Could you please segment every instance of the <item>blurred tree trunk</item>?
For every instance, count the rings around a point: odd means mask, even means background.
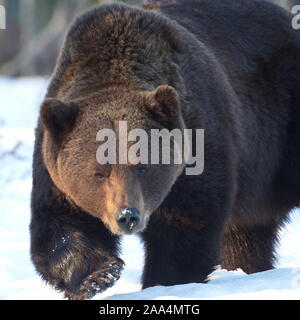
[[[34,0],[22,0],[20,3],[19,17],[20,27],[20,46],[21,48],[25,47],[28,42],[35,36],[35,32],[34,23],[35,19],[34,4]],[[22,76],[26,76],[35,74],[35,65],[33,61],[32,63],[28,64],[22,71]],[[31,48],[31,50],[29,50],[27,54],[31,55],[34,49],[35,48]],[[26,57],[24,57],[24,59],[29,59]]]

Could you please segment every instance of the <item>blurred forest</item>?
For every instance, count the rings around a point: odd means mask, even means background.
[[[15,76],[49,75],[53,70],[57,55],[67,29],[69,25],[76,15],[91,7],[105,3],[114,2],[110,0],[0,0],[0,5],[5,6],[6,12],[6,30],[0,30],[0,75]],[[295,4],[300,4],[300,0],[270,0],[288,8]],[[118,1],[133,4],[141,3],[141,0],[120,0]]]
[[[58,53],[68,27],[75,17],[79,14],[90,8],[101,4],[113,2],[123,2],[131,4],[136,4],[140,2],[139,0],[108,1],[109,0],[0,0],[0,5],[4,6],[6,10],[6,30],[0,30],[0,75],[15,76],[49,75],[53,70]]]

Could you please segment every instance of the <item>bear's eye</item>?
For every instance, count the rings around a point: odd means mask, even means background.
[[[143,176],[147,171],[148,170],[144,167],[136,167],[134,171],[137,176]]]
[[[97,181],[101,181],[100,182],[105,180],[106,178],[106,176],[100,173],[95,173],[94,175]]]

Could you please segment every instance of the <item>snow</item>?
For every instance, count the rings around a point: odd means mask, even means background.
[[[30,260],[29,249],[30,194],[31,186],[31,162],[34,134],[33,130],[35,126],[39,105],[43,98],[48,80],[37,78],[11,79],[0,77],[0,159],[1,163],[0,180],[0,211],[1,215],[0,224],[0,299],[62,299],[62,295],[43,283],[36,273]],[[211,280],[206,284],[191,284],[166,287],[160,286],[141,290],[140,280],[143,263],[143,248],[137,237],[131,236],[124,237],[122,259],[127,263],[121,278],[114,287],[94,297],[94,299],[236,299],[300,299],[300,252],[299,248],[300,238],[300,209],[291,214],[291,223],[281,231],[281,242],[278,248],[278,260],[276,269],[255,274],[249,275],[240,270],[230,272],[218,269],[211,276]],[[10,149],[14,151],[11,155]]]

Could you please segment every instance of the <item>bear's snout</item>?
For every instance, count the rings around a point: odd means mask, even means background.
[[[132,233],[137,230],[141,221],[141,216],[139,211],[135,208],[133,208],[121,207],[117,212],[116,217],[116,221],[118,225],[121,229],[123,231],[126,233]]]

